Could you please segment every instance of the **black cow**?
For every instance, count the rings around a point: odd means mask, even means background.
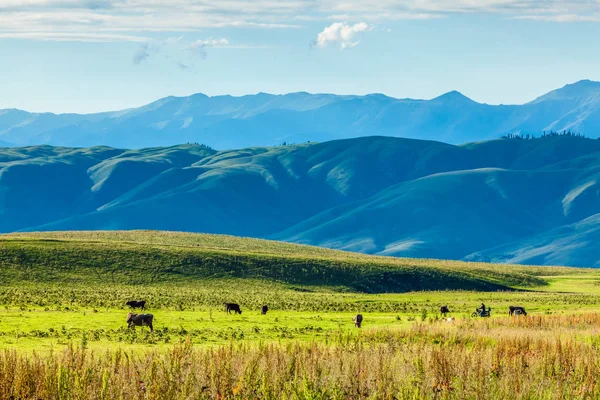
[[[125,304],[133,309],[137,308],[141,308],[141,310],[145,310],[146,301],[129,301]]]
[[[269,309],[267,305],[263,305],[261,309],[261,314],[264,315],[268,312]]]
[[[445,318],[448,313],[450,313],[448,306],[444,305],[445,306],[441,306],[440,311],[440,312],[443,316]]]
[[[524,315],[526,316],[527,314],[523,306],[509,306],[509,316],[518,315]]]
[[[149,327],[151,332],[153,332],[153,314],[140,314],[128,313],[127,319],[128,329],[137,326],[144,326],[144,325]]]
[[[357,314],[353,319],[355,326],[355,327],[360,328],[362,324],[363,318],[362,314]]]
[[[239,304],[233,303],[225,303],[225,308],[227,313],[230,314],[231,311],[235,312],[233,313],[241,314],[242,312],[240,308]]]

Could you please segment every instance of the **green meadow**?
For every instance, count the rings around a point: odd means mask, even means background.
[[[465,321],[482,302],[492,309],[492,318],[506,318],[509,305],[524,305],[530,315],[574,314],[598,311],[600,272],[572,268],[532,267],[377,257],[267,241],[224,236],[141,231],[14,234],[0,236],[0,275],[3,283],[0,289],[0,346],[22,350],[48,351],[74,344],[94,348],[163,348],[188,338],[196,346],[213,346],[236,342],[250,343],[329,342],[339,334],[355,334],[352,317],[360,312],[364,317],[363,329],[405,330],[415,323],[433,323],[440,320],[439,307],[448,304],[453,318]],[[155,333],[150,334],[148,328],[127,329],[125,321],[129,309],[124,303],[133,300],[147,300],[148,313],[154,314]],[[223,302],[240,303],[242,315],[224,313]],[[271,308],[266,316],[259,313],[263,304]]]
[[[592,269],[506,265],[435,260],[378,257],[268,241],[225,236],[143,231],[124,232],[60,232],[0,235],[0,399],[537,399],[595,399],[600,397],[600,273]],[[154,333],[146,327],[127,329],[128,300],[145,300],[154,318]],[[492,309],[492,318],[472,318],[471,314],[482,302]],[[528,316],[508,317],[509,305],[526,307]],[[241,306],[242,314],[226,314],[223,303],[234,302]],[[363,328],[355,328],[352,319],[358,312],[364,316]],[[441,305],[449,306],[451,322],[438,315]],[[262,304],[271,308],[265,316],[259,312]]]

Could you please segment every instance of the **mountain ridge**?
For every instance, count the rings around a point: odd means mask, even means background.
[[[491,105],[477,102],[454,90],[429,100],[393,98],[382,94],[354,95],[315,94],[303,92],[276,94],[261,93],[241,96],[196,94],[184,97],[169,96],[140,107],[123,110],[88,114],[74,114],[30,113],[19,110],[0,110],[0,146],[21,146],[48,144],[56,146],[87,147],[102,145],[121,148],[163,147],[183,143],[202,143],[217,149],[232,149],[256,146],[271,146],[286,143],[318,142],[376,135],[443,141],[454,144],[495,139],[507,134],[523,133],[539,135],[543,131],[558,131],[569,130],[595,138],[600,134],[596,128],[600,122],[600,82],[580,81],[550,92],[522,105]]]
[[[8,108],[0,109],[0,117],[4,113],[12,112],[21,113],[25,113],[29,115],[75,116],[93,116],[105,114],[116,114],[132,110],[136,110],[142,108],[169,100],[184,100],[199,97],[206,99],[241,99],[265,96],[271,98],[293,97],[297,96],[314,97],[328,97],[345,99],[364,98],[374,97],[387,99],[395,101],[404,101],[425,102],[447,97],[453,97],[462,98],[477,104],[491,106],[520,106],[530,104],[542,99],[546,96],[556,93],[562,93],[571,89],[589,88],[600,89],[600,81],[595,81],[587,79],[583,79],[576,82],[566,84],[562,87],[541,95],[531,101],[520,104],[516,103],[507,104],[501,103],[490,103],[480,102],[469,97],[458,90],[454,89],[429,99],[423,98],[393,97],[379,92],[367,93],[362,95],[350,94],[340,94],[325,92],[314,92],[300,91],[285,93],[280,93],[258,92],[254,94],[233,95],[225,94],[210,95],[200,92],[179,96],[173,95],[165,96],[146,104],[122,109],[84,113],[62,112],[58,113],[54,112],[38,112],[17,108]]]

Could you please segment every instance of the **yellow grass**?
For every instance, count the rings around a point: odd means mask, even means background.
[[[600,314],[592,313],[575,316],[544,316],[471,321],[420,323],[405,331],[370,330],[333,337],[329,343],[247,344],[242,343],[213,348],[194,348],[189,341],[183,341],[169,350],[146,352],[116,350],[101,352],[70,346],[66,350],[43,356],[24,356],[13,350],[0,351],[0,398],[45,399],[190,399],[194,398],[239,399],[388,399],[395,398],[418,399],[596,399],[600,394],[600,354],[597,328],[600,324]]]

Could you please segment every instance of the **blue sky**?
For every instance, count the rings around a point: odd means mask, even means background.
[[[493,104],[523,103],[551,90],[581,79],[600,80],[600,1],[592,0],[274,0],[173,0],[166,2],[155,0],[0,0],[0,108],[18,108],[34,111],[71,112],[93,112],[139,106],[165,96],[197,93],[238,95],[258,92],[283,93],[298,91],[363,94],[377,92],[396,97],[432,98],[450,90],[458,90],[477,101]]]

